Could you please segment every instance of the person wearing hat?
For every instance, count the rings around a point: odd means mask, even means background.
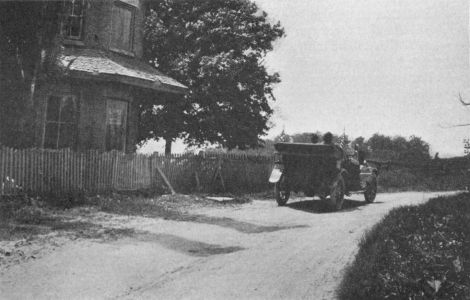
[[[319,142],[319,136],[315,133],[314,132],[311,136],[311,143],[316,144]]]

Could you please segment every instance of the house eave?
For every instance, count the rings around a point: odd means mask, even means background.
[[[154,91],[160,92],[164,92],[178,94],[186,94],[189,89],[176,86],[166,84],[156,81],[152,81],[116,74],[90,73],[91,72],[79,71],[74,70],[68,72],[67,77],[85,80],[90,80],[104,82],[111,82],[123,84],[145,89],[150,89]]]
[[[170,77],[160,72],[152,66],[138,59],[130,58],[112,53],[93,49],[71,49],[65,48],[58,62],[61,68],[67,76],[98,81],[114,82],[152,90],[156,91],[183,94],[189,91],[187,87]]]

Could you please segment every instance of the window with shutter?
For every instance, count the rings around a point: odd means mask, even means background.
[[[123,50],[129,52],[133,51],[133,40],[134,22],[134,18],[135,8],[127,4],[120,2],[116,2],[113,8],[112,21],[111,48],[119,50]]]

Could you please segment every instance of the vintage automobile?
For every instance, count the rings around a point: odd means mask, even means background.
[[[349,195],[352,192],[362,192],[366,201],[370,203],[375,200],[377,189],[377,169],[367,165],[362,157],[355,151],[351,149],[343,149],[336,145],[311,144],[303,143],[275,143],[276,155],[275,164],[268,182],[274,183],[274,191],[276,200],[279,206],[285,205],[289,198],[291,191],[296,192],[302,191],[307,196],[312,197],[316,195],[330,207],[335,210],[340,210],[343,205],[345,194]]]

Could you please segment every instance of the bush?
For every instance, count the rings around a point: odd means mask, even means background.
[[[378,183],[380,192],[406,191],[411,190],[417,191],[458,190],[464,190],[468,184],[467,176],[460,173],[448,173],[432,172],[421,170],[416,170],[405,168],[399,168],[401,169],[384,170],[379,172]]]
[[[379,184],[379,189],[382,191],[405,190],[415,189],[419,188],[418,186],[420,185],[419,178],[408,169],[394,169],[396,170],[391,170],[380,172],[378,180]]]
[[[347,270],[338,292],[338,299],[470,299],[470,195],[466,193],[456,196],[434,198],[427,203],[416,207],[403,207],[394,210],[370,231],[359,244],[359,251],[354,262]]]

